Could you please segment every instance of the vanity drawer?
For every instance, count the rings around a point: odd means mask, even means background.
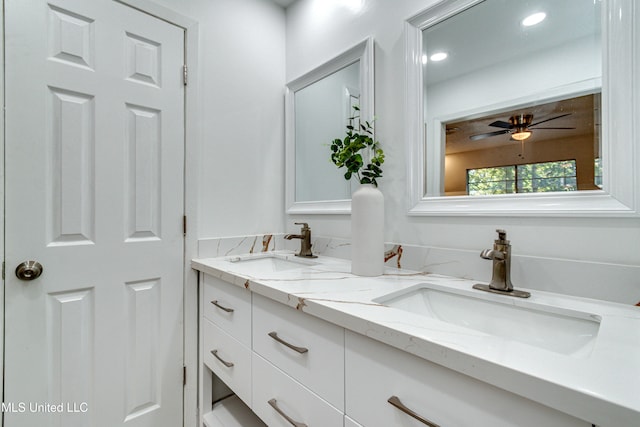
[[[340,410],[344,409],[344,330],[341,328],[292,308],[260,296],[254,294],[253,305],[253,350]]]
[[[204,279],[203,315],[208,319],[245,345],[251,347],[251,293],[250,291],[205,274]]]
[[[229,335],[208,320],[203,318],[202,323],[203,342],[202,357],[205,365],[213,372],[248,405],[251,406],[251,350]]]
[[[269,427],[291,427],[292,423],[284,417],[288,417],[293,421],[303,423],[310,427],[343,427],[343,413],[258,355],[253,352],[253,402],[252,409]]]
[[[345,336],[346,394],[345,398],[346,414],[365,427],[412,426],[425,426],[387,401],[393,396],[397,397],[396,403],[401,404],[433,423],[444,427],[473,425],[498,427],[527,426],[589,427],[592,425],[566,414],[417,357],[405,352],[355,333],[347,331]]]

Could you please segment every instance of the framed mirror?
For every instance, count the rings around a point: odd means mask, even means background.
[[[353,106],[359,106],[361,119],[369,120],[373,119],[374,101],[374,86],[373,39],[368,38],[324,64],[287,84],[285,109],[286,119],[286,211],[290,214],[350,214],[352,183],[344,178],[343,174],[330,160],[330,144],[335,138],[344,138],[345,128],[353,114]]]
[[[637,102],[638,50],[632,13],[639,14],[630,3],[613,0],[536,0],[452,0],[439,3],[407,21],[405,26],[407,45],[407,131],[408,135],[410,215],[576,216],[637,216],[640,204],[634,195],[639,189],[637,130],[621,123],[632,123]]]

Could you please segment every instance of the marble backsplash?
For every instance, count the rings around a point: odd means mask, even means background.
[[[627,265],[516,255],[512,256],[512,282],[516,288],[521,287],[628,304],[640,305],[640,266]],[[384,259],[388,266],[397,268],[429,273],[434,273],[486,282],[491,278],[491,262],[479,257],[480,249],[474,251],[388,243],[385,247]],[[198,243],[198,258],[204,258],[281,250],[299,250],[299,240],[288,241],[284,239],[284,234],[266,234],[262,235],[200,239]],[[312,249],[314,254],[346,259],[350,259],[350,244],[349,240],[319,236],[312,239]]]

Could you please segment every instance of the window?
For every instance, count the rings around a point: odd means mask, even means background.
[[[595,158],[594,163],[594,182],[597,187],[601,189],[602,189],[602,163],[601,158]]]
[[[527,164],[474,169],[467,170],[467,191],[469,195],[488,195],[518,193],[577,191],[576,166],[575,160],[566,160],[564,161]]]

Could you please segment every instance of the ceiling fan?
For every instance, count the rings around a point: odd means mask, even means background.
[[[533,119],[533,114],[520,114],[511,116],[508,122],[502,121],[495,121],[488,126],[503,128],[500,130],[487,133],[473,135],[468,138],[474,141],[504,134],[511,134],[511,139],[521,141],[527,139],[531,136],[533,130],[565,130],[576,129],[571,127],[556,127],[532,128],[534,126],[570,115],[572,113],[567,113],[534,123],[532,123]]]

